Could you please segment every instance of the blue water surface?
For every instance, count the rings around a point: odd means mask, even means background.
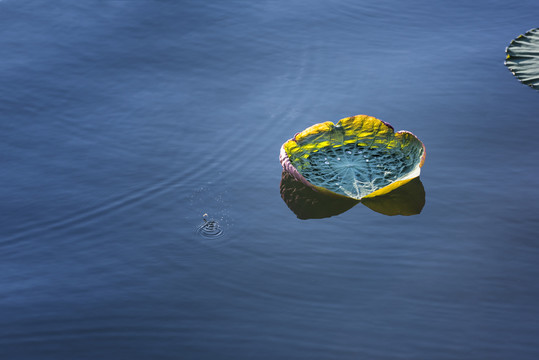
[[[0,107],[2,140],[0,144],[0,354],[3,359],[539,359],[539,195],[537,161],[539,154],[539,92],[520,84],[504,66],[505,48],[514,37],[539,24],[538,1],[364,1],[342,0],[72,1],[0,0]],[[338,216],[319,220],[298,220],[279,196],[281,169],[278,159],[280,144],[315,122],[334,121],[356,114],[369,114],[417,135],[426,145],[427,155],[421,176],[427,200],[421,215],[387,217],[360,205]],[[201,229],[208,219],[219,224],[220,236],[205,236]]]

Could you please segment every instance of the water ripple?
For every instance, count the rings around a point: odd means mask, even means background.
[[[215,239],[221,237],[223,234],[223,230],[220,225],[216,220],[212,219],[207,219],[205,214],[204,222],[197,227],[197,233],[201,236],[207,239]]]

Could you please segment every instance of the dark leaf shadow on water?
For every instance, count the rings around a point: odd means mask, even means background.
[[[422,210],[425,203],[425,191],[422,183],[418,176],[407,183],[386,194],[372,198],[365,198],[361,200],[332,197],[318,192],[302,183],[298,181],[291,175],[287,172],[283,170],[280,185],[280,193],[282,198],[289,208],[300,219],[320,219],[338,215],[348,210],[361,202],[373,211],[389,216],[400,215],[408,216],[419,214]]]

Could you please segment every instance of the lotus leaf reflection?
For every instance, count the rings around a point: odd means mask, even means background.
[[[317,191],[301,182],[296,180],[289,172],[283,171],[281,176],[280,189],[281,196],[288,207],[299,219],[317,219],[331,217],[342,213],[361,203],[372,210],[379,213],[390,216],[399,215],[408,216],[420,214],[425,203],[425,190],[419,177],[414,178],[405,184],[383,195],[372,197],[366,197],[361,200],[356,200],[351,198],[331,196]]]

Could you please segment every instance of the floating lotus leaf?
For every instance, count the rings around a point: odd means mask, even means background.
[[[372,197],[384,194],[419,176],[425,157],[425,149],[421,141],[411,133],[406,131],[395,132],[392,126],[378,119],[365,115],[359,115],[342,119],[336,124],[329,122],[314,125],[299,133],[282,145],[280,159],[283,168],[298,180],[320,192],[330,195],[351,198],[358,200],[367,197]]]
[[[507,53],[505,64],[514,75],[523,83],[536,89],[539,89],[539,28],[528,30],[525,34],[524,34],[511,41],[510,45],[506,49],[506,55]]]

